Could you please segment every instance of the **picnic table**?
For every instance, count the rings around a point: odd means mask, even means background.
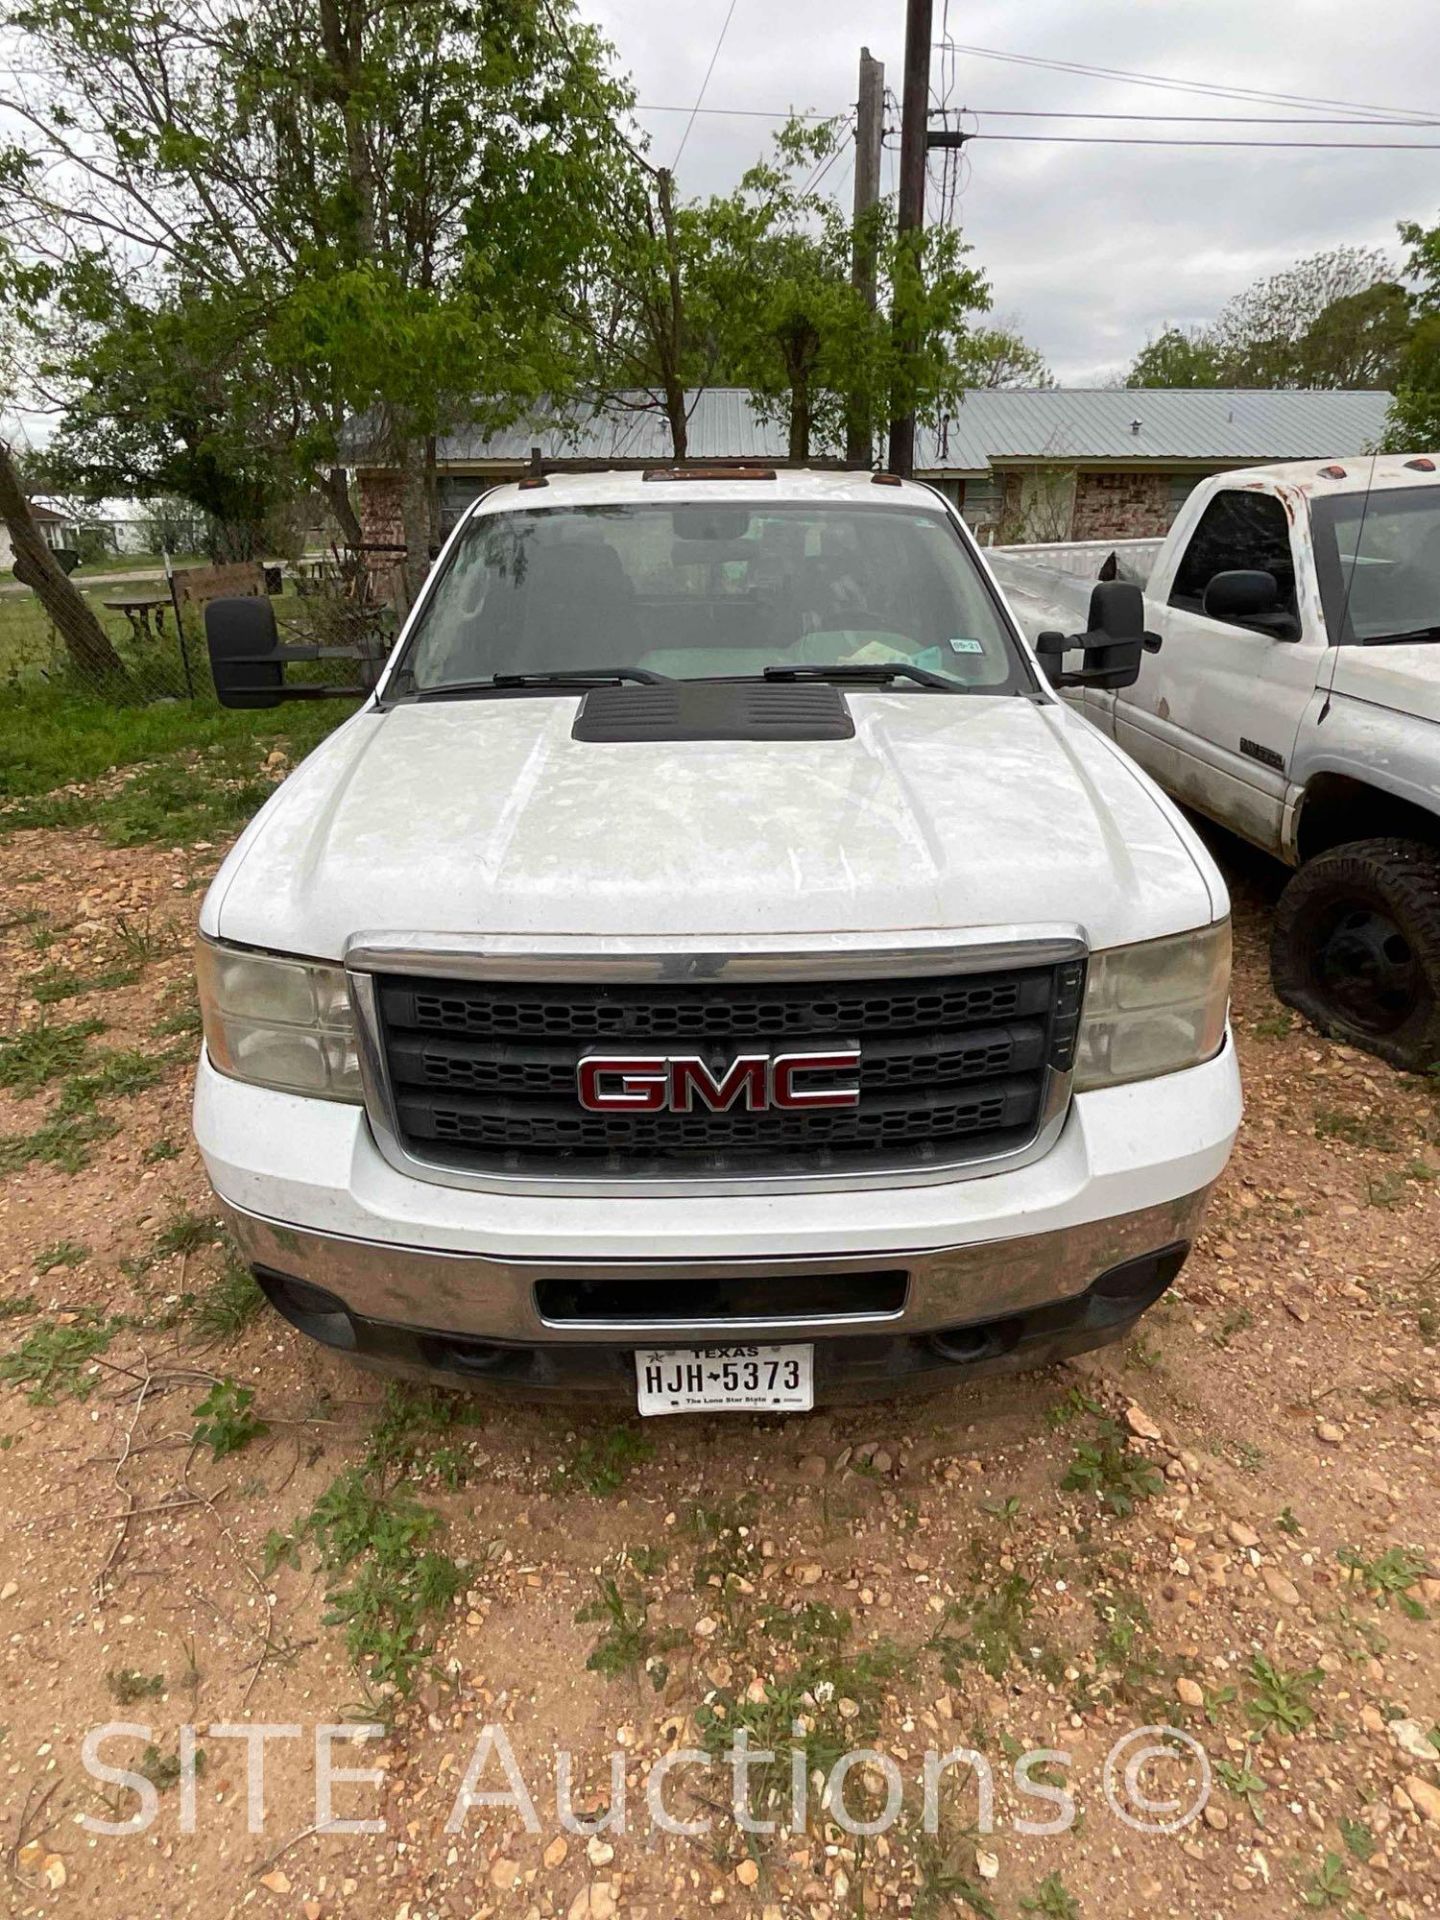
[[[129,622],[137,642],[163,639],[165,634],[165,613],[174,611],[170,592],[157,592],[152,590],[123,593],[103,601],[103,606],[108,610],[123,613]]]

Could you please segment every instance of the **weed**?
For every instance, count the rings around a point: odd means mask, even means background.
[[[434,1649],[426,1636],[430,1623],[449,1606],[464,1584],[464,1573],[458,1564],[430,1544],[444,1526],[441,1515],[421,1505],[406,1487],[384,1490],[372,1470],[351,1467],[331,1483],[293,1537],[272,1532],[266,1544],[267,1569],[298,1556],[298,1543],[309,1540],[317,1549],[324,1572],[331,1577],[325,1624],[345,1626],[348,1653],[373,1682],[408,1694]]]
[[[0,1380],[29,1387],[28,1399],[31,1405],[51,1405],[61,1389],[79,1400],[87,1398],[96,1381],[89,1364],[108,1347],[121,1323],[104,1319],[93,1309],[81,1311],[73,1323],[63,1325],[53,1320],[42,1321],[10,1352],[0,1358]]]
[[[980,1501],[981,1509],[1008,1525],[1013,1523],[1019,1515],[1021,1508],[1019,1496],[1012,1495],[1001,1498],[985,1498]]]
[[[117,914],[114,926],[114,943],[118,952],[131,966],[139,967],[175,951],[178,944],[174,927],[164,924],[157,929],[148,915],[142,920],[136,921]]]
[[[383,1477],[392,1472],[414,1472],[423,1460],[434,1470],[436,1460],[451,1448],[422,1453],[422,1441],[481,1417],[465,1396],[433,1388],[419,1388],[392,1382],[386,1393],[380,1419],[371,1431],[365,1462],[366,1469]]]
[[[596,1437],[585,1437],[578,1442],[570,1459],[557,1465],[554,1477],[556,1491],[576,1485],[593,1496],[600,1497],[618,1491],[633,1467],[652,1458],[654,1450],[653,1443],[631,1427],[615,1427]]]
[[[1367,1560],[1353,1547],[1340,1548],[1337,1556],[1355,1584],[1362,1586],[1379,1604],[1388,1605],[1392,1597],[1403,1613],[1415,1621],[1429,1618],[1426,1608],[1408,1591],[1430,1572],[1425,1555],[1413,1549],[1394,1546],[1373,1560]]]
[[[104,1030],[101,1022],[91,1020],[54,1026],[42,1019],[38,1024],[0,1040],[0,1086],[23,1097],[29,1096],[53,1079],[76,1070],[86,1056],[89,1038]]]
[[[13,1172],[36,1162],[54,1164],[69,1173],[79,1172],[88,1164],[92,1145],[111,1136],[118,1130],[115,1123],[95,1113],[70,1113],[48,1120],[30,1134],[0,1137],[0,1174]]]
[[[179,1149],[173,1142],[162,1138],[147,1145],[141,1153],[142,1164],[152,1165],[175,1160],[179,1155]]]
[[[962,1685],[962,1661],[978,1664],[992,1679],[1000,1680],[1026,1644],[1029,1619],[1033,1605],[1032,1583],[1017,1571],[1012,1571],[994,1586],[982,1592],[973,1602],[948,1602],[937,1629],[925,1646],[938,1656],[942,1674],[950,1687]]]
[[[1301,1894],[1303,1904],[1312,1908],[1327,1908],[1341,1906],[1351,1898],[1352,1888],[1341,1855],[1328,1851],[1324,1856],[1321,1865],[1307,1883]]]
[[[1163,1477],[1153,1464],[1130,1449],[1123,1431],[1112,1422],[1103,1421],[1095,1443],[1081,1443],[1060,1483],[1062,1490],[1092,1493],[1116,1515],[1128,1515],[1139,1500],[1153,1496],[1163,1490]]]
[[[214,1215],[178,1209],[159,1230],[152,1243],[152,1251],[157,1260],[181,1254],[193,1254],[221,1239],[221,1225]]]
[[[128,1096],[155,1084],[164,1076],[165,1063],[132,1049],[104,1052],[93,1060],[90,1071],[71,1075],[64,1084],[56,1111],[58,1116],[72,1116],[91,1113],[101,1098]]]
[[[628,1548],[624,1556],[641,1578],[653,1577],[663,1571],[668,1561],[668,1550],[662,1547],[642,1546]]]
[[[178,1751],[174,1754],[164,1754],[153,1744],[148,1744],[143,1752],[138,1771],[160,1792],[166,1791],[178,1783],[181,1777],[182,1765]],[[205,1771],[206,1757],[203,1748],[194,1751],[194,1772],[197,1778]]]
[[[1066,1888],[1058,1873],[1051,1872],[1040,1882],[1032,1896],[1023,1896],[1019,1904],[1023,1912],[1045,1916],[1045,1920],[1078,1920],[1081,1912],[1079,1902]]]
[[[1298,1536],[1303,1531],[1302,1526],[1288,1503],[1276,1518],[1275,1525],[1281,1531],[1291,1536]]]
[[[1254,1313],[1248,1308],[1242,1307],[1227,1316],[1213,1336],[1214,1343],[1221,1348],[1227,1348],[1235,1335],[1248,1330],[1254,1323]]]
[[[228,1257],[220,1274],[196,1302],[193,1313],[193,1325],[202,1338],[221,1339],[235,1335],[251,1323],[264,1307],[265,1298],[251,1270],[233,1255]]]
[[[914,1859],[915,1895],[913,1910],[914,1920],[942,1920],[942,1916],[951,1916],[961,1904],[985,1920],[998,1920],[997,1910],[982,1886],[962,1864],[968,1853],[973,1867],[973,1849],[964,1842],[950,1844],[936,1835],[922,1834],[917,1839]]]
[[[202,1020],[198,1006],[181,1007],[174,1012],[163,1016],[152,1025],[151,1032],[158,1037],[198,1037],[202,1030]]]
[[[1244,1800],[1256,1824],[1263,1828],[1265,1823],[1259,1802],[1267,1790],[1267,1783],[1243,1761],[1237,1762],[1224,1757],[1214,1761],[1215,1776],[1226,1789],[1237,1797]]]
[[[202,1400],[193,1410],[197,1423],[192,1435],[193,1445],[209,1445],[213,1458],[218,1460],[241,1450],[269,1431],[268,1424],[249,1411],[255,1397],[254,1388],[240,1387],[228,1376],[214,1384]]]
[[[648,1673],[655,1691],[662,1690],[670,1674],[662,1655],[685,1643],[684,1632],[668,1630],[656,1635],[646,1623],[651,1598],[636,1580],[627,1580],[623,1587],[614,1575],[604,1574],[597,1577],[598,1597],[577,1610],[574,1617],[578,1624],[601,1624],[603,1629],[586,1661],[586,1668],[610,1679],[629,1673],[638,1681],[642,1670]]]
[[[36,1311],[37,1301],[33,1294],[0,1297],[0,1321],[21,1317]]]
[[[1261,1654],[1256,1654],[1250,1663],[1249,1674],[1257,1689],[1247,1708],[1252,1723],[1261,1730],[1294,1735],[1313,1724],[1315,1716],[1312,1700],[1313,1692],[1324,1677],[1319,1667],[1302,1671],[1286,1672]]]
[[[244,769],[236,759],[206,758],[192,762],[176,759],[152,764],[134,775],[107,804],[100,821],[103,835],[111,845],[124,847],[152,843],[170,847],[226,838],[239,830],[272,794],[273,784]]]
[[[1290,1011],[1282,1008],[1263,1016],[1254,1022],[1252,1030],[1257,1037],[1272,1039],[1281,1039],[1287,1037],[1293,1029],[1294,1019]]]
[[[71,968],[55,965],[42,968],[25,983],[29,996],[40,1006],[49,1006],[77,996],[84,990],[84,983]]]
[[[1335,1139],[1354,1147],[1389,1152],[1398,1150],[1398,1143],[1392,1130],[1383,1120],[1367,1115],[1357,1115],[1335,1108],[1317,1108],[1314,1124],[1315,1136],[1320,1139]]]
[[[1055,1429],[1063,1427],[1083,1416],[1102,1417],[1104,1409],[1078,1387],[1071,1387],[1061,1400],[1046,1411],[1045,1418],[1048,1426]]]
[[[1126,1364],[1148,1372],[1158,1371],[1162,1364],[1162,1356],[1160,1350],[1148,1341],[1144,1336],[1139,1336],[1125,1348],[1125,1358]]]
[[[1338,1823],[1344,1843],[1352,1856],[1363,1863],[1369,1860],[1376,1852],[1377,1842],[1373,1831],[1362,1822],[1342,1815]]]
[[[121,1705],[129,1705],[145,1698],[158,1696],[164,1691],[165,1681],[163,1673],[147,1676],[130,1669],[112,1669],[107,1675],[107,1683],[113,1698]]]
[[[80,1243],[68,1240],[62,1240],[38,1252],[34,1258],[34,1267],[37,1274],[45,1274],[56,1268],[73,1268],[83,1263],[88,1256],[88,1248]]]

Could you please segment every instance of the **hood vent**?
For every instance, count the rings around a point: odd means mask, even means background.
[[[574,741],[605,744],[684,741],[833,741],[854,738],[855,726],[843,694],[833,684],[793,684],[758,681],[679,681],[661,684],[604,686],[589,691],[582,699],[572,731]]]

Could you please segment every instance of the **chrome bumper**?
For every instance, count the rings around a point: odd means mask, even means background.
[[[273,1276],[307,1283],[337,1297],[353,1315],[375,1322],[504,1344],[652,1344],[927,1332],[995,1319],[1076,1298],[1107,1270],[1173,1244],[1193,1242],[1209,1195],[1209,1188],[1135,1212],[1042,1234],[943,1248],[806,1259],[699,1262],[574,1262],[507,1261],[337,1237],[276,1222],[220,1203],[245,1261]],[[680,1303],[687,1282],[740,1277],[860,1273],[902,1268],[907,1277],[903,1303],[897,1310],[796,1317],[546,1319],[537,1307],[536,1281],[672,1281]]]

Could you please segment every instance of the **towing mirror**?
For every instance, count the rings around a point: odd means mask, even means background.
[[[364,687],[317,684],[286,685],[284,674],[287,664],[331,658],[359,659],[358,648],[342,646],[280,645],[274,609],[267,597],[218,598],[207,603],[204,616],[207,647],[216,695],[223,706],[242,709],[271,708],[286,700],[362,697]]]
[[[1210,580],[1203,595],[1202,612],[1207,617],[1226,624],[1250,626],[1276,639],[1293,640],[1299,638],[1299,628],[1294,616],[1281,606],[1278,582],[1274,574],[1264,569],[1237,569],[1216,573]]]
[[[1160,650],[1160,636],[1145,631],[1145,607],[1143,591],[1133,583],[1114,580],[1101,582],[1092,589],[1086,632],[1068,637],[1055,631],[1039,634],[1035,649],[1054,688],[1093,686],[1105,690],[1116,690],[1132,685],[1138,679],[1143,652]],[[1063,671],[1063,656],[1074,649],[1083,651],[1083,666]]]

